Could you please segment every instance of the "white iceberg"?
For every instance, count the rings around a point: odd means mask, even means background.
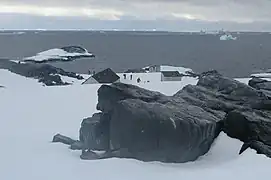
[[[28,62],[26,61],[41,63],[51,61],[72,61],[78,58],[89,57],[95,57],[95,55],[91,53],[90,53],[85,49],[81,47],[75,46],[69,46],[61,48],[56,48],[48,50],[41,52],[34,56],[23,58],[23,61]]]
[[[234,37],[230,34],[225,34],[221,36],[220,35],[220,40],[237,40],[237,37]]]

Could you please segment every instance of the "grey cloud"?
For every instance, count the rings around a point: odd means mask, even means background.
[[[135,20],[131,21],[129,16],[119,21],[111,21],[91,19],[82,17],[72,17],[68,18],[64,17],[46,17],[29,15],[13,14],[0,14],[1,17],[0,22],[1,26],[7,29],[72,29],[92,29],[96,30],[105,29],[112,29],[129,30],[133,29],[138,30],[146,30],[155,29],[163,31],[199,31],[200,29],[207,30],[215,30],[222,29],[242,31],[246,30],[257,31],[271,31],[271,23],[255,23],[257,24],[247,23],[223,22],[216,23],[196,20],[169,20],[171,21],[161,19],[157,20]]]
[[[113,9],[117,11],[121,11],[124,14],[120,17],[122,21],[129,20],[157,20],[160,22],[167,20],[181,20],[186,17],[189,17],[206,21],[216,21],[221,22],[228,21],[233,23],[230,27],[237,26],[236,21],[242,24],[246,24],[244,22],[265,24],[267,22],[271,22],[271,10],[271,1],[267,0],[0,0],[0,8],[1,10],[1,4],[20,6],[18,5],[28,5],[50,7],[62,7],[79,8],[86,7],[106,9]]]
[[[30,4],[51,5],[64,5],[62,6],[69,5],[83,5],[100,4],[98,3],[105,4],[112,4],[131,3],[142,2],[147,3],[145,2],[150,2],[157,3],[155,2],[170,3],[189,3],[189,4],[206,6],[213,5],[222,5],[220,4],[226,5],[230,3],[240,4],[245,5],[253,4],[254,5],[260,5],[262,6],[267,4],[271,5],[269,0],[82,0],[78,1],[74,0],[1,0],[0,3],[13,4]]]

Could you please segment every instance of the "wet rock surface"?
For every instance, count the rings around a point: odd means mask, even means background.
[[[213,142],[220,132],[224,131],[228,136],[242,140],[244,144],[240,151],[240,154],[248,148],[254,149],[260,154],[264,154],[270,158],[271,136],[271,102],[267,92],[247,85],[235,80],[222,76],[216,71],[209,71],[199,75],[199,80],[197,85],[188,85],[172,96],[167,96],[160,93],[147,90],[136,86],[119,83],[114,83],[110,85],[102,85],[98,91],[98,100],[97,109],[102,112],[94,114],[91,118],[84,119],[81,125],[80,132],[80,142],[84,143],[81,159],[101,159],[113,157],[126,158],[133,158],[144,161],[155,161],[179,163],[193,161],[208,152]],[[93,150],[102,150],[106,153],[95,154]]]

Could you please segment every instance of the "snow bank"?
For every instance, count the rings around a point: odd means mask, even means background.
[[[26,61],[30,60],[37,61],[53,60],[60,59],[64,61],[70,61],[70,57],[75,57],[73,58],[80,57],[93,57],[94,55],[90,53],[85,49],[84,48],[85,52],[80,53],[76,52],[68,52],[63,49],[59,48],[56,48],[41,52],[34,56],[24,58],[23,60]]]
[[[30,78],[22,76],[4,69],[0,69],[0,85],[4,86],[8,88],[12,88],[27,89],[31,89],[31,88],[39,86],[40,87],[44,85],[38,81],[38,79]],[[81,85],[81,83],[85,81],[85,79],[81,80],[75,79],[77,78],[73,78],[66,76],[60,75],[58,74],[62,80],[64,82],[71,83],[69,84],[76,85]],[[86,78],[86,75],[83,75],[84,78]]]
[[[19,90],[22,89],[30,89],[34,87],[40,86],[41,88],[42,84],[37,82],[39,81],[38,80],[31,78],[27,78],[23,76],[16,74],[4,69],[0,69],[0,85],[4,86],[8,88],[14,88]]]
[[[26,62],[21,61],[17,60],[8,60],[12,62],[25,64]]]
[[[230,138],[223,133],[221,133],[209,152],[197,161],[183,164],[166,164],[157,162],[145,163],[136,160],[115,158],[106,160],[84,161],[79,159],[80,151],[72,151],[62,144],[54,144],[50,143],[53,136],[58,132],[72,137],[78,139],[78,131],[81,121],[85,117],[90,116],[94,113],[97,101],[97,91],[100,85],[69,86],[61,87],[40,87],[29,79],[23,77],[14,79],[15,74],[5,72],[4,74],[0,74],[0,84],[6,85],[2,82],[18,84],[12,88],[2,88],[0,91],[1,126],[0,127],[1,147],[0,160],[0,177],[4,180],[19,180],[23,179],[32,180],[63,180],[88,179],[103,180],[107,179],[114,180],[151,180],[149,179],[162,180],[166,179],[173,180],[178,179],[195,180],[203,179],[214,180],[239,180],[241,179],[252,180],[269,177],[270,172],[271,160],[262,155],[258,155],[252,150],[248,150],[239,156],[238,152],[242,144],[240,141]],[[142,86],[171,95],[191,81],[188,79],[182,82],[157,82],[148,84],[141,83]],[[29,86],[29,90],[24,90],[18,87],[24,87]]]
[[[172,82],[168,81],[161,81],[161,72],[155,72],[151,73],[118,73],[118,74],[120,78],[120,82],[128,84],[131,84],[139,86],[143,88],[144,88],[156,91],[158,90],[163,93],[165,94],[172,95],[174,94],[183,87],[188,84],[193,84],[193,85],[197,84],[198,80],[197,78],[188,77],[184,77],[183,76],[182,81],[176,81]],[[132,80],[130,80],[130,74],[134,75]],[[139,83],[137,82],[137,78],[140,78],[141,82]],[[125,80],[123,74],[126,74],[127,76]],[[171,87],[169,88],[164,88],[166,87]]]
[[[81,85],[85,80],[86,79],[81,80],[75,79],[77,78],[72,78],[67,76],[59,75],[64,83],[65,82],[75,85],[78,84],[76,85]]]

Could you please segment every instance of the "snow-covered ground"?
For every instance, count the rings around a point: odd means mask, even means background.
[[[60,75],[61,78],[63,82],[66,82],[72,84],[72,85],[79,84],[81,85],[85,80],[87,78],[89,77],[85,75],[81,75],[84,79],[83,80],[79,80],[75,78],[73,78],[66,76]]]
[[[0,69],[0,85],[10,88],[12,88],[16,87],[22,89],[26,89],[24,88],[31,89],[37,86],[43,86],[43,84],[38,82],[38,79],[30,78],[25,77],[9,71],[10,70]],[[90,76],[85,74],[80,74],[84,79],[82,80],[78,80],[78,79],[60,75],[61,78],[63,82],[65,82],[69,83],[73,85],[81,85],[85,80],[87,78]]]
[[[94,113],[97,101],[97,91],[100,85],[77,85],[61,87],[43,87],[34,80],[18,76],[7,71],[0,70],[0,83],[8,88],[0,88],[0,118],[1,122],[0,131],[1,142],[0,159],[0,179],[7,180],[71,180],[80,179],[109,180],[162,180],[166,179],[171,180],[179,179],[192,180],[206,179],[211,180],[239,180],[241,179],[252,180],[270,177],[270,173],[271,160],[262,155],[258,155],[252,150],[245,151],[242,155],[237,155],[242,144],[239,140],[231,139],[222,132],[207,155],[201,157],[198,161],[182,164],[167,164],[156,162],[146,163],[135,160],[114,158],[112,159],[92,161],[84,161],[79,159],[80,151],[70,151],[67,146],[60,144],[54,144],[50,142],[56,133],[60,133],[78,139],[78,129],[83,118],[90,116]],[[154,90],[171,95],[187,84],[196,82],[188,79],[183,79],[183,82],[159,82],[141,83],[138,85]],[[239,79],[243,82],[247,82],[248,79]]]
[[[144,88],[152,90],[157,91],[157,90],[165,94],[172,95],[175,93],[187,84],[188,81],[190,85],[191,84],[196,84],[198,80],[195,78],[188,77],[184,77],[183,76],[182,81],[167,81],[162,82],[161,79],[161,72],[155,72],[151,73],[132,73],[132,80],[130,80],[130,74],[128,73],[118,73],[118,74],[120,77],[120,81],[123,83],[136,85]],[[137,81],[137,80],[139,77],[141,81],[139,84]],[[127,76],[125,80],[123,74],[126,74]],[[170,88],[165,88],[165,87],[169,87]]]
[[[0,69],[0,85],[4,86],[8,88],[16,89],[20,90],[21,89],[32,89],[34,86],[34,88],[38,86],[39,87],[43,86],[42,85],[40,82],[39,84],[37,79],[29,78],[27,78],[23,76],[16,74],[4,69]]]
[[[51,49],[41,52],[34,56],[24,58],[23,60],[26,61],[30,60],[33,61],[41,62],[46,60],[59,59],[66,61],[69,61],[69,57],[74,57],[87,56],[91,57],[94,55],[90,53],[85,49],[84,48],[85,52],[80,53],[76,52],[68,52],[63,49],[59,48],[53,48],[55,49]]]

